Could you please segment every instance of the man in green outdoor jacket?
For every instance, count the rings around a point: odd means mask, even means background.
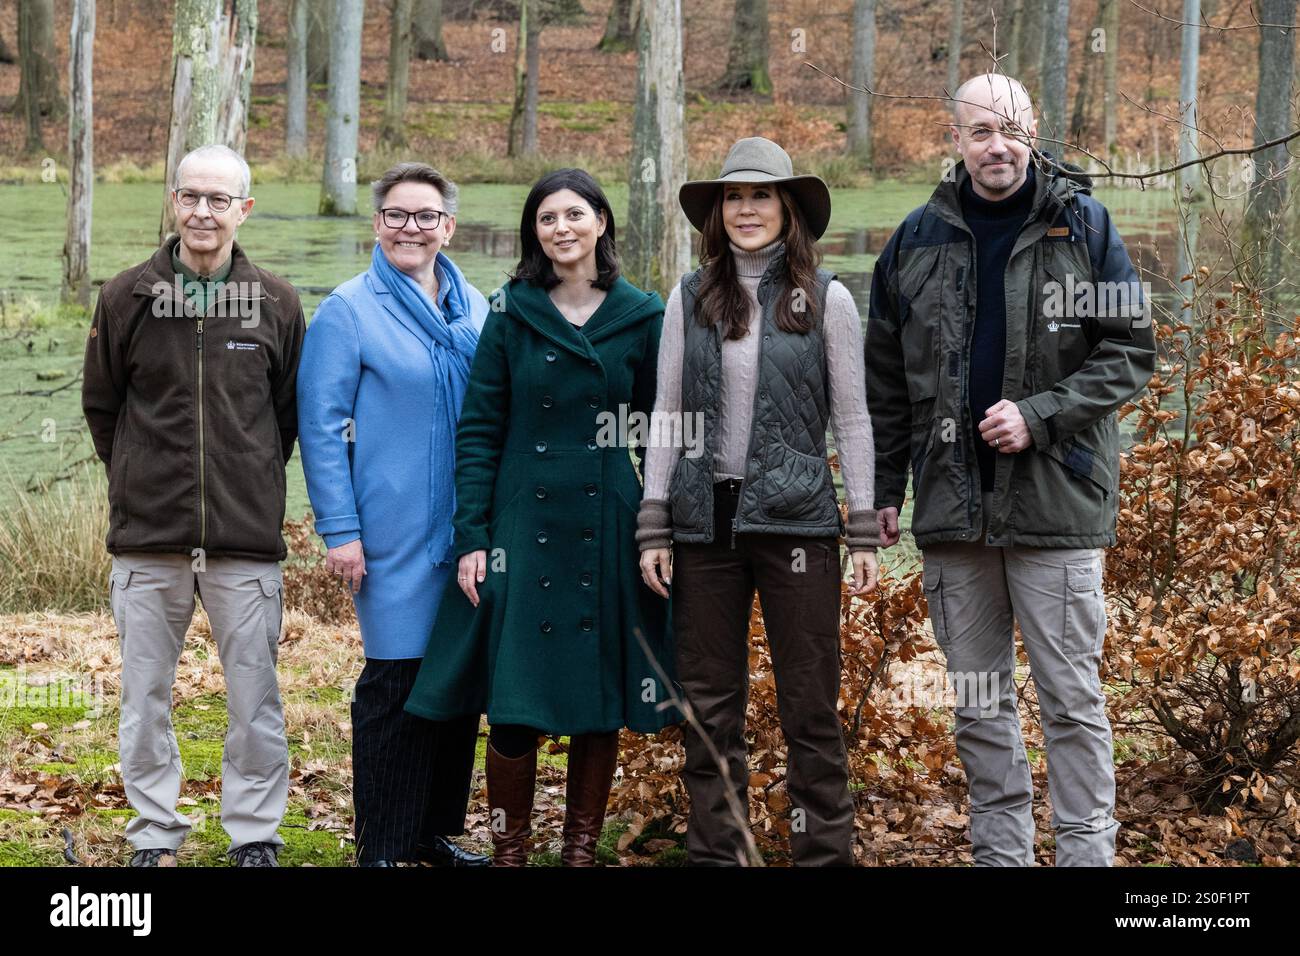
[[[960,157],[925,205],[911,213],[888,242],[874,269],[866,344],[867,387],[876,447],[876,501],[885,548],[899,541],[898,518],[911,468],[914,501],[911,528],[923,556],[923,582],[935,635],[956,692],[956,742],[970,788],[971,837],[976,865],[1031,865],[1034,858],[1033,782],[1023,743],[1014,692],[1015,626],[1019,624],[1034,677],[1047,747],[1057,865],[1109,865],[1113,862],[1116,832],[1112,741],[1099,675],[1105,621],[1102,548],[1115,544],[1119,459],[1117,410],[1141,391],[1154,371],[1155,347],[1148,298],[1106,209],[1090,195],[1090,178],[1030,149],[1037,128],[1029,96],[1018,81],[991,73],[968,81],[954,94],[952,136]]]

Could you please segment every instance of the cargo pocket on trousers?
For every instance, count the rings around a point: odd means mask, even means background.
[[[942,566],[932,559],[923,560],[922,581],[936,644],[947,657],[950,645],[950,640],[943,603],[942,586]]]
[[[1064,650],[1068,657],[1087,657],[1099,654],[1103,644],[1106,626],[1104,597],[1102,589],[1102,569],[1099,562],[1083,564],[1069,564],[1065,566],[1066,574]]]
[[[262,575],[258,580],[262,594],[262,605],[265,622],[266,636],[272,667],[278,659],[278,646],[282,624],[283,606],[283,594],[282,579],[278,573]]]
[[[114,569],[110,575],[110,609],[118,634],[120,643],[124,640],[126,629],[129,585],[133,572],[129,570],[122,570]]]

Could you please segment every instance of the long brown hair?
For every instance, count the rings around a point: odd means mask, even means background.
[[[696,316],[699,323],[706,327],[718,324],[725,339],[740,339],[748,332],[748,299],[737,277],[734,257],[730,248],[722,213],[725,186],[719,186],[717,199],[705,222],[702,234],[700,259],[704,269],[697,297]],[[818,324],[820,303],[812,293],[816,288],[816,271],[822,259],[822,252],[811,234],[801,210],[788,191],[778,187],[777,191],[784,211],[784,225],[781,237],[784,241],[783,293],[776,305],[775,316],[777,327],[785,332],[807,333]]]

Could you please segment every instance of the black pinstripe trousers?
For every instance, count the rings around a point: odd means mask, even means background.
[[[354,826],[358,863],[379,860],[414,861],[416,847],[437,835],[452,836],[463,833],[479,724],[478,714],[443,722],[428,721],[403,710],[421,665],[421,658],[386,660],[368,658],[356,686],[351,708],[353,732]]]

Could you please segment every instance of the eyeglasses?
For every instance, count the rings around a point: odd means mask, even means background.
[[[414,217],[417,227],[424,231],[436,230],[449,214],[440,210],[422,210],[411,212],[395,207],[387,207],[379,210],[384,225],[390,229],[399,230],[404,228],[409,220]]]
[[[205,193],[187,189],[181,189],[172,191],[181,207],[186,209],[195,208],[201,199],[206,199],[210,210],[217,213],[225,212],[230,206],[233,200],[243,200],[249,198],[245,196],[233,196],[222,193]]]

